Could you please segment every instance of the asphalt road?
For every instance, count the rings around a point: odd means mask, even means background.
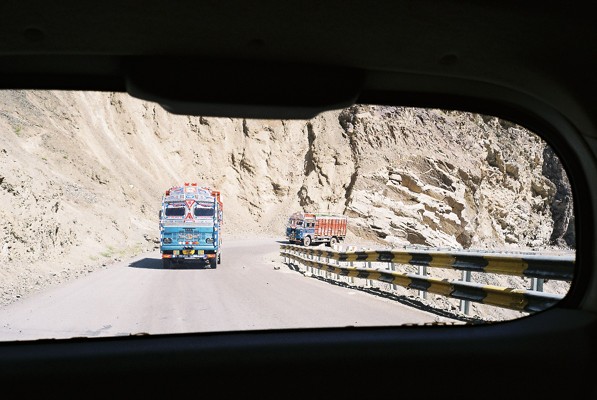
[[[370,294],[353,288],[336,285],[307,276],[282,263],[282,258],[279,254],[279,242],[274,238],[224,241],[221,264],[215,269],[194,264],[173,269],[163,269],[159,252],[147,253],[125,262],[120,262],[71,282],[38,293],[0,309],[0,341],[73,338],[71,337],[101,337],[143,334],[163,334],[244,330],[360,326],[380,326],[433,323],[437,316],[418,309],[411,308],[393,300]]]

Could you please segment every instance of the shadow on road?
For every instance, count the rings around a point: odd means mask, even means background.
[[[193,262],[188,261],[184,263],[176,264],[172,264],[171,268],[164,268],[161,259],[151,258],[144,258],[129,264],[128,267],[132,268],[149,269],[159,269],[178,270],[182,270],[211,269],[208,264],[199,261]]]

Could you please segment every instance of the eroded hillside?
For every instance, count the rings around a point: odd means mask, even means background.
[[[449,111],[390,107],[361,106],[325,113],[309,121],[279,121],[177,116],[166,112],[157,105],[114,93],[77,93],[53,91],[0,91],[0,215],[3,221],[0,236],[0,251],[9,265],[3,269],[4,282],[14,281],[15,271],[36,268],[31,286],[53,280],[57,269],[66,274],[77,274],[113,260],[154,248],[158,235],[157,215],[162,191],[181,182],[195,182],[221,190],[224,207],[225,237],[249,235],[282,236],[287,215],[297,210],[342,212],[350,216],[350,237],[367,239],[385,246],[420,245],[457,248],[541,248],[574,246],[573,215],[569,184],[558,160],[544,142],[521,127],[495,118]]]

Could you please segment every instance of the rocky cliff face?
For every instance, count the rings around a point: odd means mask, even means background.
[[[574,245],[572,202],[570,188],[565,171],[550,147],[537,136],[521,127],[496,118],[464,113],[436,110],[356,106],[339,113],[340,122],[351,143],[356,178],[346,210],[356,222],[362,234],[373,233],[379,238],[398,245],[406,243],[455,248],[543,248],[556,245],[569,247]]]
[[[0,91],[0,215],[3,221],[0,236],[0,253],[13,264],[34,262],[91,265],[153,248],[158,234],[157,217],[162,191],[181,182],[194,182],[220,190],[224,204],[225,237],[262,234],[282,237],[287,216],[293,211],[332,211],[349,214],[351,238],[364,238],[384,246],[421,245],[456,248],[541,248],[574,246],[574,218],[570,188],[566,175],[553,151],[542,140],[521,127],[496,118],[451,111],[362,105],[325,113],[309,121],[277,121],[177,116],[169,114],[154,104],[140,101],[125,94],[46,91]]]

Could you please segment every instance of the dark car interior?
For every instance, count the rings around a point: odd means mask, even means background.
[[[0,89],[45,89],[126,92],[134,97],[157,103],[173,114],[225,117],[303,119],[356,103],[453,109],[497,116],[527,127],[545,139],[559,156],[569,176],[575,200],[577,249],[574,278],[569,293],[554,307],[530,317],[493,325],[350,328],[207,333],[0,343],[0,381],[5,389],[21,393],[77,393],[81,396],[131,394],[138,397],[147,395],[279,398],[493,398],[597,398],[594,366],[597,355],[596,160],[597,27],[589,3],[544,2],[414,1],[304,1],[298,2],[186,1],[102,2],[25,0],[0,4]]]

